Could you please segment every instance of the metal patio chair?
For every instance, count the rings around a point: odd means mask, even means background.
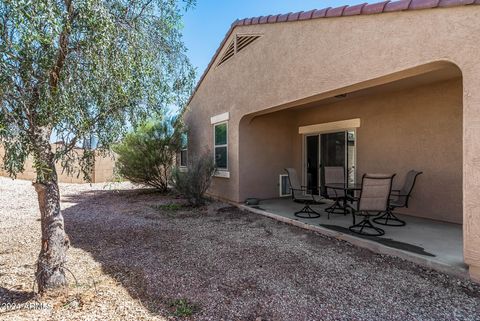
[[[328,213],[328,219],[330,218],[330,214],[343,214],[345,215],[349,212],[346,208],[346,195],[345,190],[341,189],[335,189],[326,187],[329,184],[345,184],[345,171],[344,167],[336,166],[324,166],[324,171],[326,195],[328,199],[334,200],[334,203],[329,207],[324,210]],[[341,202],[343,202],[343,207],[341,203]]]
[[[370,236],[380,236],[385,234],[384,230],[373,225],[370,220],[370,217],[377,216],[388,209],[393,179],[396,174],[364,174],[362,178],[362,187],[359,198],[350,198],[352,205],[353,225],[349,227],[350,231],[358,234]],[[355,215],[363,216],[363,220],[355,225]]]
[[[311,205],[316,204],[324,204],[319,200],[323,199],[320,196],[314,195],[311,192],[306,186],[302,186],[299,182],[298,176],[296,170],[293,168],[284,168],[287,173],[293,200],[296,202],[304,204],[304,206],[301,210],[294,213],[295,216],[302,218],[317,218],[321,216],[321,214],[311,208]],[[310,192],[312,194],[306,194]]]
[[[407,223],[394,215],[393,210],[397,208],[408,208],[408,203],[415,184],[417,177],[423,172],[412,170],[407,173],[404,184],[399,191],[392,191],[392,193],[388,208],[387,209],[384,214],[380,216],[373,219],[373,223],[374,222],[381,225],[390,226],[403,226]]]

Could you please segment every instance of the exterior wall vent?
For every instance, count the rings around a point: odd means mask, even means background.
[[[280,174],[279,177],[279,196],[282,197],[286,197],[291,196],[291,192],[287,174]]]
[[[227,49],[224,53],[218,65],[220,65],[232,57],[234,57],[233,56],[235,52],[235,41],[232,41],[227,48]]]
[[[223,54],[218,64],[216,65],[218,66],[222,64],[234,56],[235,54],[244,49],[249,45],[261,37],[260,35],[236,35],[234,39],[232,40]]]
[[[250,44],[252,43],[260,37],[259,35],[240,35],[242,36],[237,35],[236,38],[236,52],[238,52],[242,50]]]

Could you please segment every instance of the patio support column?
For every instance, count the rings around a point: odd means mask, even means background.
[[[464,257],[465,263],[469,265],[469,272],[472,279],[480,283],[480,68],[478,64],[468,64],[468,66],[462,66],[464,84],[463,101],[463,157],[463,215]]]

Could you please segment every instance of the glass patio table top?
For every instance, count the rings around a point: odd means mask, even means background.
[[[324,185],[327,188],[343,190],[348,191],[348,190],[353,191],[360,191],[362,188],[362,183],[329,183]],[[398,192],[400,190],[396,189],[392,189],[392,191]]]

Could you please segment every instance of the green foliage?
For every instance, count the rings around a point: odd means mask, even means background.
[[[162,211],[175,212],[180,210],[184,207],[182,204],[172,203],[168,203],[170,204],[165,204],[155,205],[151,207],[157,210]]]
[[[183,171],[177,167],[173,172],[173,184],[176,190],[188,199],[189,203],[193,206],[199,206],[205,204],[205,199],[204,195],[211,183],[212,177],[216,170],[213,158],[211,153],[207,153],[197,158],[195,158],[189,163],[186,171]]]
[[[113,147],[114,152],[118,155],[116,165],[119,174],[132,182],[146,185],[154,187],[165,193],[168,189],[168,185],[176,155],[182,147],[184,129],[182,124],[174,119],[168,120],[152,120],[138,127],[134,132],[127,134],[123,141]]]
[[[74,147],[91,136],[97,137],[99,146],[106,150],[123,136],[131,125],[135,127],[149,117],[160,114],[168,106],[184,106],[193,85],[194,71],[185,54],[186,50],[181,37],[181,20],[183,12],[194,4],[194,0],[138,0],[134,1],[116,0],[0,0],[0,140],[6,150],[4,162],[6,170],[13,176],[22,171],[26,157],[31,154],[37,159],[49,154],[41,152],[53,136],[65,144],[53,151],[55,160],[62,159],[62,166],[70,167],[73,159],[79,161],[84,173],[89,173],[90,153],[75,155]],[[46,160],[38,160],[40,171]]]
[[[198,308],[195,304],[189,303],[187,299],[178,299],[170,302],[169,306],[173,309],[172,315],[178,317],[187,317],[193,315],[198,309]]]

